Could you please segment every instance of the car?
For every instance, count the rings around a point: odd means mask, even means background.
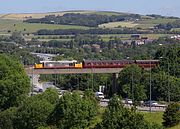
[[[156,101],[152,100],[150,101],[145,101],[144,104],[146,106],[157,106],[158,104]]]
[[[125,104],[131,104],[129,105],[133,104],[133,101],[130,99],[126,98],[125,100]]]
[[[104,94],[101,92],[97,92],[96,91],[95,96],[101,99],[104,99]]]

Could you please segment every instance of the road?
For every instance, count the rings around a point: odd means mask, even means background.
[[[165,111],[166,107],[166,105],[159,105],[161,104],[157,105],[156,107],[151,107],[151,111],[154,112],[160,112]],[[150,111],[150,107],[142,106],[138,106],[136,107],[138,111]],[[109,106],[108,105],[109,100],[108,99],[104,99],[100,101],[100,106],[105,107]],[[130,108],[132,107],[132,105],[126,104],[124,104],[125,107]],[[124,101],[121,102],[124,103]]]

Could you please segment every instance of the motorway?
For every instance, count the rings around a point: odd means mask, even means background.
[[[151,109],[152,112],[161,112],[165,111],[165,110],[167,106],[166,105],[162,105],[158,104],[157,106],[152,106]],[[144,106],[138,106],[136,107],[138,111],[146,111],[144,112],[150,111],[150,107]],[[100,101],[100,106],[103,107],[107,107],[108,105],[109,99],[104,99]],[[133,106],[129,104],[125,104],[123,100],[122,103],[123,103],[125,107],[130,108]]]

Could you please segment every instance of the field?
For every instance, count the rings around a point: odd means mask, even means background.
[[[115,28],[120,26],[123,27],[127,27],[132,28],[138,25],[139,24],[135,24],[132,22],[109,22],[111,23],[107,23],[99,25],[100,28]]]
[[[160,18],[156,19],[151,19],[139,21],[136,23],[143,24],[158,24],[162,23],[162,24],[175,21],[177,19],[171,19],[163,18]]]
[[[7,33],[8,30],[12,31],[10,32],[17,30],[15,31],[20,31],[24,33],[30,33],[35,32],[40,29],[48,29],[52,30],[57,29],[89,29],[89,27],[82,26],[68,25],[61,25],[47,24],[31,23],[23,23],[22,21],[14,20],[0,19],[0,33]]]
[[[136,28],[149,29],[147,28],[153,27],[158,24],[162,23],[166,23],[175,21],[177,19],[169,19],[163,18],[165,19],[159,18],[157,19],[145,19],[140,21],[132,22],[112,22],[99,25],[100,28],[115,28],[119,26],[123,27]]]
[[[24,20],[31,17],[32,18],[41,18],[47,15],[56,15],[57,17],[57,15],[61,16],[67,13],[82,13],[80,14],[86,13],[90,13],[95,11],[65,11],[63,12],[57,12],[43,13],[23,13],[17,14],[19,13],[15,14],[0,14],[0,19],[4,19],[19,20]]]
[[[177,19],[167,19],[165,18],[161,19],[163,18],[160,18],[156,19],[145,19],[141,21],[138,21],[135,23],[139,25],[135,26],[135,28],[138,28],[147,29],[151,27],[155,27],[153,26],[157,25],[161,23],[164,24],[166,23],[175,21]]]
[[[175,28],[173,29],[171,30],[174,31],[172,30],[176,31],[180,32],[180,28]]]
[[[105,15],[111,16],[114,15],[125,15],[123,14],[127,15],[127,13],[114,12],[104,11],[95,11],[88,14],[92,14]]]

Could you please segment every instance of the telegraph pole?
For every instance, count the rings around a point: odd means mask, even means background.
[[[150,100],[149,104],[150,108],[149,110],[151,113],[152,108],[151,110],[152,107],[151,106],[151,96],[152,98],[151,93],[152,95],[151,90],[151,84],[152,86],[151,81],[152,77],[151,76],[151,55],[150,57],[150,88],[149,86],[150,90],[150,95],[149,96]]]

